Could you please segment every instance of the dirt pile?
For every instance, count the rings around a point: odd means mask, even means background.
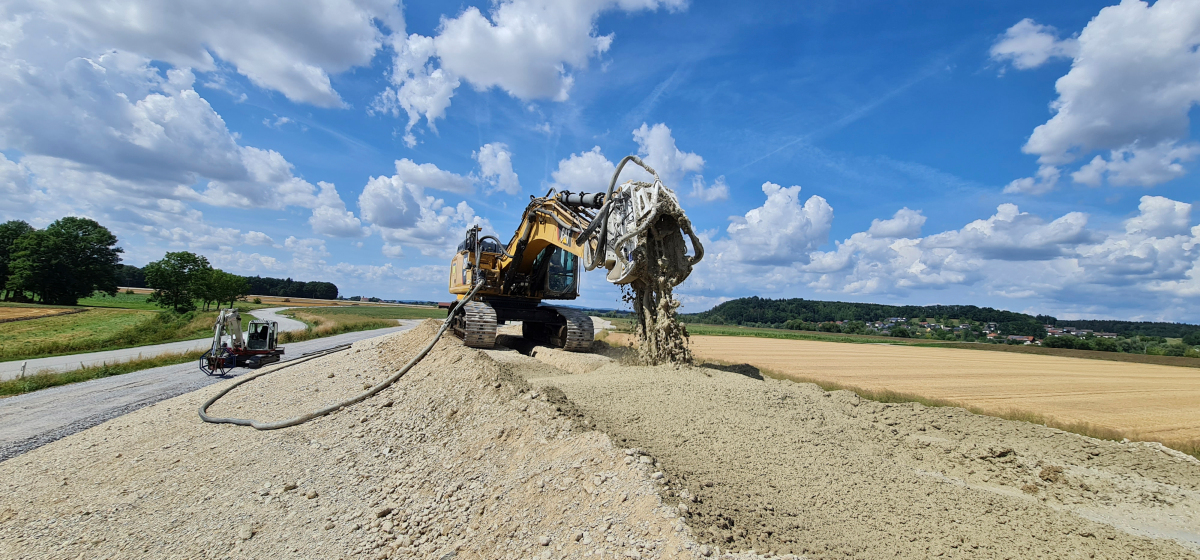
[[[828,393],[814,385],[764,379],[754,367],[622,367],[613,364],[586,374],[531,379],[535,386],[560,389],[586,419],[624,445],[651,453],[663,466],[664,492],[684,513],[700,541],[735,550],[799,554],[811,557],[1128,558],[1200,558],[1200,460],[1154,445],[1099,441],[1036,425],[975,415],[961,409],[875,403],[843,391]]]
[[[580,429],[559,392],[534,389],[509,366],[446,336],[423,362],[377,398],[297,427],[271,432],[202,423],[194,412],[200,403],[225,385],[217,385],[129,414],[0,464],[0,556],[11,558],[128,558],[161,557],[216,558],[423,558],[702,557],[713,552],[691,541],[674,508],[662,504],[652,475],[652,466],[613,446],[606,434]],[[276,421],[347,397],[398,368],[428,340],[436,325],[430,321],[412,332],[357,343],[351,350],[281,370],[238,388],[211,408],[212,413]]]
[[[627,366],[603,355],[575,361],[552,351],[473,350],[448,336],[410,373],[369,401],[297,427],[270,432],[199,422],[195,408],[224,385],[215,385],[121,417],[0,464],[0,557],[25,558],[241,558],[743,558],[800,555],[810,558],[1033,558],[1200,558],[1200,461],[1157,446],[1098,441],[1047,428],[969,414],[966,410],[868,402],[846,392],[826,393],[815,386],[765,379],[753,367]],[[350,350],[278,371],[240,387],[211,408],[212,413],[277,421],[343,399],[393,372],[427,342],[437,324],[428,322],[412,332],[359,342]]]

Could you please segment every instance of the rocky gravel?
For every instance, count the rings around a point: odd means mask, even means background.
[[[756,558],[760,557],[1199,558],[1200,461],[1152,445],[1103,442],[1032,425],[976,416],[961,410],[863,401],[852,394],[763,378],[747,367],[630,367],[611,349],[574,360],[550,349],[477,351],[448,336],[412,372],[372,399],[297,427],[268,432],[200,422],[195,409],[232,380],[155,404],[0,463],[0,558]],[[210,409],[211,414],[278,420],[342,400],[395,371],[426,343],[438,325],[431,320],[409,332],[358,342],[351,349],[271,373],[236,389]]]

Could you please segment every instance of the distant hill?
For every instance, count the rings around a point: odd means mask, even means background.
[[[1200,326],[1182,323],[1121,321],[1115,320],[1059,320],[1055,323],[1050,323],[1060,327],[1069,326],[1078,329],[1088,329],[1100,332],[1109,332],[1129,336],[1140,335],[1173,338],[1181,338],[1193,332],[1200,332]]]
[[[883,321],[891,317],[920,318],[940,322],[950,319],[968,320],[983,323],[995,322],[1003,334],[1041,335],[1044,324],[1067,326],[1128,335],[1145,335],[1178,338],[1194,331],[1200,331],[1200,326],[1180,323],[1159,323],[1101,320],[1059,320],[1053,316],[1028,314],[971,305],[900,306],[880,304],[794,299],[766,299],[755,296],[724,302],[705,312],[680,315],[685,322],[773,327],[782,328],[787,321],[794,320],[814,323],[844,321]]]

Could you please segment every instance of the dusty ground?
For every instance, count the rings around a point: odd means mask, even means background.
[[[762,379],[753,368],[633,368],[602,356],[534,349],[534,358],[504,349],[476,352],[447,336],[409,375],[370,401],[298,427],[274,432],[200,423],[194,409],[222,384],[145,408],[0,464],[0,557],[157,557],[668,558],[792,553],[810,557],[1131,558],[1200,558],[1200,461],[1153,445],[1103,442],[1041,427],[943,409],[865,402],[846,392],[827,393],[812,385]],[[271,374],[238,389],[209,412],[269,420],[284,418],[352,394],[399,367],[433,332],[432,320],[409,334],[362,341],[351,350]]]
[[[1200,371],[1190,368],[955,349],[910,347],[878,344],[853,344],[740,337],[692,336],[692,349],[699,357],[751,364],[781,373],[870,389],[884,389],[949,400],[991,411],[1020,410],[1046,415],[1065,422],[1082,422],[1127,432],[1158,441],[1186,441],[1200,438]]]

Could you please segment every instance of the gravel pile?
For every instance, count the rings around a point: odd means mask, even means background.
[[[200,422],[196,407],[231,381],[158,403],[0,463],[0,558],[754,558],[762,557],[1200,558],[1200,462],[1158,446],[1097,441],[1038,426],[976,416],[961,410],[868,402],[846,392],[826,393],[815,386],[763,379],[752,367],[629,367],[612,348],[584,357],[543,349],[477,351],[446,336],[426,359],[392,387],[368,401],[297,427],[270,432]],[[351,396],[395,371],[428,342],[438,324],[430,320],[411,332],[357,342],[352,349],[272,373],[238,388],[209,410],[213,414],[278,421]]]
[[[699,541],[731,549],[815,557],[900,558],[1200,558],[1200,461],[1156,444],[1100,441],[1036,425],[971,414],[963,409],[871,402],[845,391],[826,392],[814,385],[764,379],[752,366],[674,367],[626,367],[613,364],[585,374],[530,380],[536,387],[561,389],[582,415],[623,446],[644,449],[662,463],[666,500],[679,505]]]
[[[359,405],[294,428],[271,432],[200,422],[195,410],[224,383],[131,413],[0,464],[0,556],[8,558],[105,558],[183,557],[192,558],[615,558],[703,558],[716,552],[691,540],[675,508],[661,502],[654,462],[615,446],[604,433],[580,429],[559,392],[532,389],[511,367],[446,336],[422,363],[384,393]],[[280,420],[347,396],[398,368],[431,337],[437,324],[431,321],[407,333],[356,343],[352,350],[285,369],[240,387],[210,409],[213,414]]]

